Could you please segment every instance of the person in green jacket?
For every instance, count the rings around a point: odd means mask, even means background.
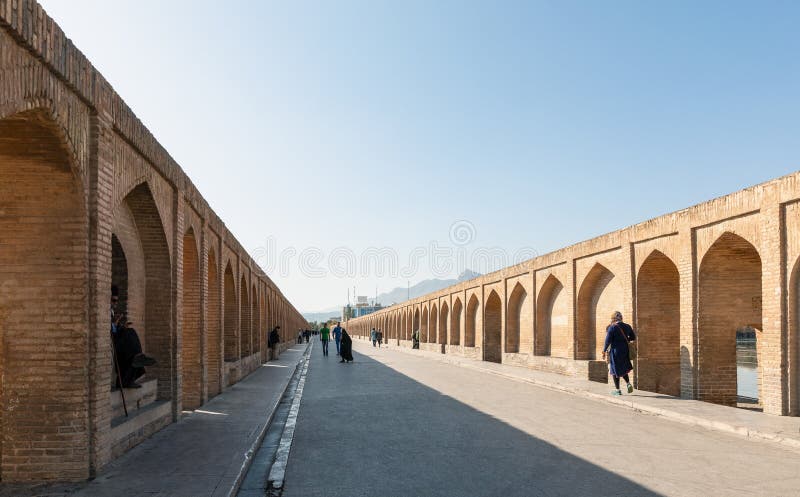
[[[328,356],[328,345],[330,337],[330,329],[327,327],[327,323],[324,323],[320,331],[320,339],[322,344],[323,352],[323,356]]]

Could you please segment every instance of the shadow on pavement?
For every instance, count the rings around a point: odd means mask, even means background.
[[[355,352],[355,363],[340,364],[334,350],[328,358],[323,357],[320,348],[314,348],[288,467],[284,493],[285,497],[340,496],[639,496],[643,497],[660,495],[630,480],[573,455],[419,383],[371,358]],[[621,466],[629,464],[625,452],[608,452],[608,458]]]

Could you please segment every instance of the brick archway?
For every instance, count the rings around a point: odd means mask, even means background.
[[[637,346],[638,352],[635,366],[637,385],[638,389],[676,396],[680,395],[681,374],[680,369],[680,307],[679,274],[677,267],[666,255],[656,250],[651,253],[640,268],[637,277],[636,303],[637,307]]]
[[[438,343],[440,346],[441,353],[445,353],[446,349],[447,339],[448,335],[449,313],[449,308],[447,302],[442,302],[440,311],[440,315],[438,327]]]
[[[191,227],[183,237],[183,277],[181,319],[182,330],[181,347],[181,363],[183,408],[194,409],[202,405],[202,352],[201,307],[200,260],[194,231]]]
[[[521,342],[521,328],[530,329],[530,315],[526,311],[526,304],[527,293],[519,281],[515,286],[509,298],[508,307],[505,352],[510,353],[519,353]]]
[[[464,347],[469,347],[474,348],[476,344],[476,330],[479,307],[479,303],[477,297],[473,294],[468,301],[465,324],[465,332]]]
[[[537,305],[537,335],[535,339],[534,350],[536,355],[568,358],[572,356],[572,344],[571,335],[568,325],[568,315],[570,311],[570,307],[563,284],[551,274],[546,279],[539,293]]]
[[[146,376],[158,379],[158,400],[172,399],[173,386],[177,380],[176,352],[173,346],[173,334],[171,314],[172,299],[170,294],[172,286],[170,252],[160,214],[148,183],[141,183],[130,191],[123,202],[132,217],[144,259],[144,316],[139,321],[133,320],[133,327],[143,328],[144,332],[139,334],[144,351],[158,360],[157,364],[149,368]]]
[[[222,339],[220,320],[220,279],[218,263],[213,251],[209,251],[208,258],[208,289],[206,322],[207,338],[205,350],[206,354],[208,397],[216,396],[221,390],[221,351]]]
[[[486,301],[484,309],[484,322],[483,357],[484,361],[502,363],[502,301],[495,291],[492,290]]]
[[[250,292],[251,300],[251,331],[250,335],[251,349],[251,354],[260,353],[260,340],[259,342],[260,328],[259,299],[256,285],[252,283]]]
[[[420,326],[421,326],[420,339],[420,343],[428,343],[429,339],[429,316],[427,306],[423,306],[422,315]]]
[[[754,246],[740,236],[727,232],[718,238],[702,259],[699,272],[697,387],[699,400],[731,406],[737,405],[738,390],[737,367],[737,333],[745,328],[755,329],[755,345],[757,350],[758,335],[762,327],[761,302],[762,295],[761,258]],[[757,397],[761,397],[759,383]],[[761,378],[757,375],[756,383]]]
[[[451,320],[449,338],[449,344],[457,346],[460,345],[461,325],[462,322],[463,306],[459,297],[454,300]]]
[[[436,304],[432,304],[430,308],[428,334],[428,342],[432,344],[436,344],[437,342],[438,316],[438,312]]]
[[[230,260],[225,269],[223,278],[224,290],[224,358],[226,362],[236,362],[239,358],[239,307],[237,299],[236,283],[231,265]]]
[[[252,354],[252,320],[250,298],[246,279],[243,274],[240,280],[240,336],[240,351],[242,359],[248,357]]]
[[[71,162],[71,155],[59,128],[43,111],[29,111],[0,120],[0,217],[0,234],[5,240],[0,246],[0,408],[0,477],[4,482],[61,478],[78,479],[87,477],[89,467],[85,453],[73,448],[87,446],[89,441],[89,400],[87,359],[89,352],[87,297],[87,255],[88,220],[85,207],[85,194]],[[17,451],[23,452],[39,446],[48,447],[62,455],[35,459],[33,465],[10,461]],[[108,377],[91,379],[101,391],[108,392]],[[75,365],[70,368],[41,368],[42,363],[58,364],[63,362]],[[106,341],[101,343],[107,348],[107,328],[101,331]]]
[[[615,277],[613,273],[597,262],[586,276],[582,284],[578,295],[577,322],[577,334],[575,342],[575,359],[586,359],[593,360],[600,356],[599,352],[604,344],[606,328],[612,312],[617,309],[622,301],[621,296],[616,294],[611,286]]]

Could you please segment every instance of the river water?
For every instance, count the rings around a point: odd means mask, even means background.
[[[758,399],[759,395],[756,345],[756,341],[751,339],[737,339],[737,393],[739,397],[744,397],[752,399]]]

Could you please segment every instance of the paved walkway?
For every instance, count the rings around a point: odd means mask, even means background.
[[[355,345],[355,363],[341,365],[333,355],[324,359],[317,349],[313,352],[287,468],[283,497],[345,497],[368,496],[484,497],[592,496],[760,497],[797,495],[800,487],[800,454],[769,444],[759,443],[694,426],[688,426],[620,407],[534,385],[392,349],[376,349],[362,342]]]
[[[176,423],[170,425],[108,465],[95,480],[81,485],[51,487],[47,486],[31,487],[3,485],[0,489],[0,496],[18,496],[131,497],[226,497],[237,482],[243,469],[247,454],[262,433],[307,346],[303,344],[284,351],[278,361],[270,361],[244,379]]]
[[[643,391],[636,391],[631,395],[624,394],[620,397],[610,397],[611,384],[604,384],[558,374],[533,370],[521,367],[474,360],[456,356],[383,344],[383,347],[470,369],[481,371],[594,400],[622,406],[682,423],[746,437],[756,441],[774,443],[793,451],[800,452],[800,417],[774,416],[752,411]],[[371,342],[363,340],[354,340],[356,347],[371,346]]]

